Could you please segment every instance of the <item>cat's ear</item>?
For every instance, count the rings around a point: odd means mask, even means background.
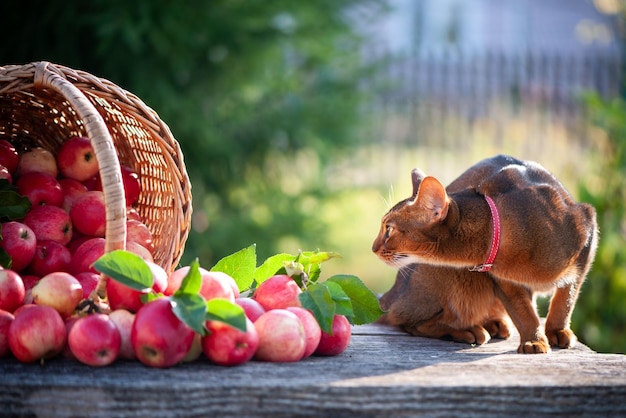
[[[411,173],[411,177],[413,189],[412,198],[416,198],[421,182],[426,176],[426,174],[418,168],[414,168]]]
[[[427,215],[430,222],[437,222],[443,220],[447,215],[450,200],[443,185],[435,178],[431,176],[423,178],[419,187],[417,195],[413,203],[414,206]]]

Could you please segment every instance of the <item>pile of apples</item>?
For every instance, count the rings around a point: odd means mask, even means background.
[[[85,313],[79,308],[95,289],[100,276],[92,265],[104,254],[105,205],[98,174],[97,159],[88,138],[75,137],[67,140],[57,151],[56,157],[44,148],[34,148],[20,155],[8,141],[0,140],[0,176],[14,185],[20,195],[29,199],[31,207],[23,219],[2,223],[0,246],[13,260],[10,269],[0,269],[0,357],[11,355],[25,363],[47,360],[61,355],[91,366],[105,366],[119,359],[138,360],[148,366],[161,368],[196,360],[203,355],[215,364],[227,366],[242,364],[252,359],[275,362],[295,362],[313,355],[339,355],[350,343],[351,329],[348,319],[342,315],[334,315],[331,334],[324,332],[311,312],[302,306],[298,296],[303,292],[292,278],[283,274],[272,276],[260,284],[251,297],[241,295],[234,279],[225,273],[200,268],[201,286],[199,293],[206,301],[224,301],[240,306],[246,321],[245,332],[219,320],[207,320],[204,334],[197,333],[175,314],[176,304],[170,298],[180,287],[191,266],[182,267],[169,274],[153,260],[153,237],[133,207],[141,193],[138,175],[131,168],[121,166],[127,206],[127,250],[141,257],[151,270],[153,278],[152,292],[159,296],[145,303],[141,292],[109,278],[106,287],[107,313]]]

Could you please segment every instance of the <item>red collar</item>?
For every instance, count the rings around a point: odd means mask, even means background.
[[[497,208],[493,199],[486,195],[484,197],[489,206],[491,213],[493,229],[492,230],[492,235],[491,244],[488,257],[484,263],[470,268],[469,271],[483,272],[487,272],[491,270],[499,248],[501,229],[499,213]]]

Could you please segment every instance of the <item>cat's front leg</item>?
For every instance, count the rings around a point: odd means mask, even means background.
[[[527,288],[519,284],[503,280],[497,280],[496,287],[496,293],[505,307],[512,321],[516,327],[520,335],[520,344],[517,350],[518,353],[529,354],[538,354],[549,353],[551,349],[547,338],[541,329],[540,321],[534,305],[532,292]]]

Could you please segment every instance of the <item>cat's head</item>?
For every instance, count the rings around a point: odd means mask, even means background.
[[[394,267],[400,267],[417,262],[422,262],[429,257],[438,244],[439,238],[439,227],[447,215],[450,200],[443,185],[433,177],[427,176],[418,169],[414,169],[411,174],[413,186],[413,192],[411,197],[398,203],[387,212],[382,219],[380,230],[372,246],[372,250],[381,260]]]

